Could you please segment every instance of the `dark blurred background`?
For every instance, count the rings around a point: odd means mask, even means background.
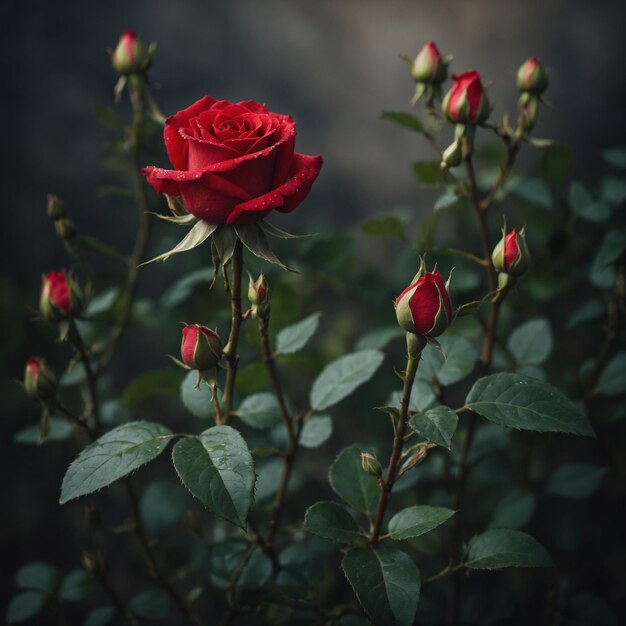
[[[111,134],[98,123],[92,109],[97,105],[112,105],[115,77],[107,55],[123,30],[135,29],[146,43],[156,41],[159,45],[151,74],[156,85],[155,95],[164,114],[171,114],[206,94],[230,100],[256,99],[272,110],[291,114],[299,124],[298,151],[324,155],[325,165],[319,180],[291,229],[325,231],[347,227],[368,216],[402,205],[426,214],[435,196],[417,187],[408,163],[430,156],[425,142],[378,119],[381,110],[408,110],[414,85],[399,54],[414,55],[426,41],[435,40],[444,54],[454,54],[453,72],[478,69],[489,89],[498,116],[516,106],[515,70],[528,56],[535,55],[551,70],[550,87],[537,136],[550,137],[573,148],[573,173],[591,180],[600,172],[599,152],[605,147],[626,144],[626,126],[623,121],[626,84],[624,71],[626,4],[616,0],[546,0],[542,2],[483,0],[438,0],[382,2],[371,0],[301,2],[201,2],[162,0],[123,2],[42,2],[4,0],[0,9],[3,75],[2,122],[3,227],[0,231],[2,255],[0,330],[2,334],[2,517],[2,595],[13,593],[13,575],[20,563],[40,559],[62,561],[63,543],[51,540],[65,531],[67,519],[58,514],[57,491],[67,461],[52,450],[12,445],[12,433],[37,412],[9,379],[20,376],[25,358],[38,349],[43,331],[32,325],[26,306],[35,306],[41,273],[67,262],[45,212],[45,195],[52,190],[64,199],[80,232],[96,234],[126,252],[132,246],[134,211],[127,202],[118,203],[93,192],[112,178],[101,166]],[[152,294],[159,288],[159,272],[148,269],[143,289]],[[151,348],[140,344],[135,360]]]

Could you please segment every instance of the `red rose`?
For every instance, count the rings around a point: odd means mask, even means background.
[[[435,337],[443,333],[452,321],[452,308],[446,286],[439,272],[426,272],[409,286],[405,289],[395,301],[396,313],[399,324],[407,331],[418,335]]]
[[[183,363],[192,369],[203,371],[212,369],[216,367],[222,355],[222,344],[220,339],[217,334],[208,328],[197,324],[191,324],[185,326],[182,331],[181,354]]]
[[[521,276],[527,271],[530,260],[530,255],[525,238],[524,228],[519,231],[514,227],[510,232],[506,233],[503,229],[503,235],[501,239],[494,249],[492,259],[494,266],[497,271],[517,277]]]
[[[263,219],[274,209],[283,212],[291,212],[304,200],[318,175],[322,164],[321,157],[294,153],[296,125],[291,117],[270,112],[264,106],[253,101],[234,103],[205,96],[186,109],[168,118],[164,130],[164,139],[173,170],[149,166],[142,170],[148,181],[158,192],[173,196],[182,196],[188,211],[198,218],[217,224],[247,224]]]
[[[479,74],[475,71],[470,71],[459,76],[453,75],[454,84],[445,97],[442,106],[444,112],[451,122],[463,124],[476,124],[484,122],[488,117],[490,110],[489,104]]]
[[[57,321],[79,313],[83,303],[83,298],[79,288],[75,281],[69,277],[65,271],[53,271],[44,275],[42,281],[42,286],[39,303],[40,311],[45,318],[52,321]]]

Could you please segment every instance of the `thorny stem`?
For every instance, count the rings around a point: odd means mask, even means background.
[[[415,358],[408,357],[406,369],[403,379],[403,389],[400,407],[400,414],[397,427],[395,431],[392,451],[388,467],[386,479],[381,484],[380,495],[369,545],[376,547],[379,541],[385,513],[388,505],[388,501],[396,479],[399,465],[401,459],[405,433],[407,425],[409,412],[409,404],[413,385],[419,362],[419,357]]]
[[[232,417],[234,388],[239,357],[237,353],[237,349],[242,317],[241,289],[243,258],[243,250],[241,241],[237,238],[231,263],[232,267],[232,278],[230,287],[231,295],[231,327],[228,342],[224,350],[227,361],[227,371],[223,399],[224,412],[223,419],[223,424],[230,424]]]
[[[148,245],[150,234],[149,205],[145,180],[141,173],[141,132],[144,121],[145,101],[145,86],[143,77],[134,76],[129,82],[129,90],[131,103],[133,111],[133,120],[129,130],[129,148],[132,160],[133,191],[137,202],[138,216],[137,236],[129,263],[129,268],[121,302],[121,307],[118,320],[110,335],[107,345],[100,358],[99,365],[99,372],[103,371],[108,366],[131,319],[133,304],[138,285],[141,261],[144,257]]]
[[[186,602],[172,585],[165,574],[151,545],[144,527],[139,508],[139,499],[129,478],[127,478],[124,482],[131,506],[131,511],[133,522],[133,530],[142,548],[148,569],[155,580],[163,590],[172,600],[180,613],[196,626],[202,626],[203,622],[188,606]]]

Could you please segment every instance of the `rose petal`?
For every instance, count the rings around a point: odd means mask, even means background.
[[[439,292],[432,275],[427,274],[417,281],[417,286],[414,293],[409,302],[416,333],[422,335],[427,334],[433,327],[440,305]]]
[[[208,96],[205,96],[189,107],[167,118],[164,130],[164,140],[168,155],[171,162],[175,169],[183,170],[187,169],[187,158],[188,152],[187,141],[180,136],[179,129],[188,127],[190,119],[197,116],[203,111],[215,104],[216,100]]]
[[[235,207],[233,213],[228,217],[227,224],[239,224],[262,219],[258,215],[246,217],[246,213],[262,212],[266,214],[274,209],[284,212],[291,212],[307,196],[313,183],[319,174],[322,164],[322,158],[318,156],[312,156],[294,153],[292,173],[288,181],[268,193],[239,204]]]

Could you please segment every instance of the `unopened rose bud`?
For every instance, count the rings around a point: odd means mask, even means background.
[[[55,231],[60,238],[65,241],[68,241],[74,238],[76,234],[76,230],[73,223],[69,219],[62,217],[54,222]]]
[[[208,328],[197,324],[191,324],[184,327],[182,333],[181,354],[183,363],[190,368],[202,372],[216,368],[221,358],[223,350],[222,344],[220,339],[216,333]]]
[[[470,71],[458,76],[454,75],[452,77],[454,84],[444,98],[442,105],[443,112],[450,121],[459,124],[479,124],[484,122],[490,114],[490,106],[479,74],[475,71]]]
[[[31,357],[27,362],[24,377],[24,387],[29,395],[43,401],[46,401],[54,396],[58,387],[58,382],[56,377],[52,371],[46,366],[44,359],[37,357]]]
[[[446,168],[455,167],[461,164],[463,159],[463,155],[462,140],[455,140],[443,153],[441,167]]]
[[[382,477],[382,467],[379,461],[372,454],[365,452],[361,452],[361,461],[363,470],[368,474],[377,477]]]
[[[533,56],[520,66],[517,73],[517,86],[520,91],[537,95],[541,94],[548,88],[548,75],[544,67],[539,63],[537,59]]]
[[[50,193],[47,198],[47,211],[48,215],[51,219],[55,221],[61,218],[65,217],[66,213],[65,207],[61,200],[56,196]]]
[[[84,550],[82,553],[81,558],[82,566],[88,573],[96,575],[102,573],[105,567],[104,560],[101,554],[95,554],[91,552]]]
[[[43,277],[39,305],[40,311],[44,318],[48,320],[57,322],[78,315],[83,305],[83,295],[77,283],[64,271],[55,271],[47,273]]]
[[[494,249],[492,256],[493,265],[497,271],[515,277],[520,277],[527,271],[530,261],[530,255],[525,238],[524,227],[519,231],[515,228],[507,233],[503,228],[503,236]]]
[[[249,279],[248,298],[252,306],[252,313],[253,317],[266,318],[269,314],[270,308],[271,292],[264,274],[261,274],[257,280],[254,280],[250,274]]]
[[[152,46],[147,50],[146,49],[137,35],[132,31],[128,31],[123,33],[116,48],[113,53],[111,58],[112,64],[117,73],[123,76],[144,72],[148,67],[151,61],[153,51]]]
[[[430,337],[435,337],[443,333],[448,327],[452,321],[452,310],[448,291],[450,280],[445,285],[440,272],[423,272],[423,264],[413,283],[402,292],[395,302],[395,307],[397,319],[400,326],[410,333]]]
[[[411,75],[416,82],[431,84],[438,84],[444,81],[447,77],[447,63],[442,57],[435,43],[429,41],[421,50],[416,57],[411,67]]]

